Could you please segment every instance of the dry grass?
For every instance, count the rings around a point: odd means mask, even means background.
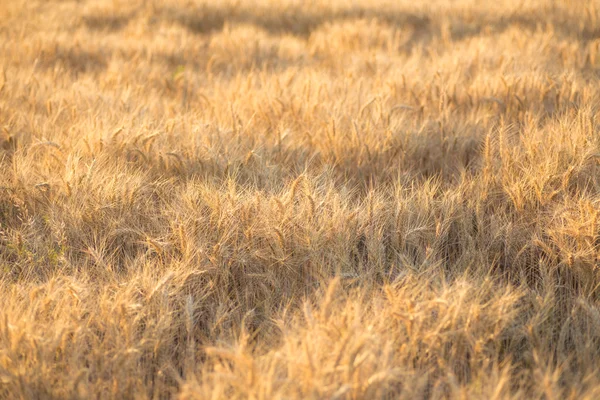
[[[600,6],[591,1],[381,1],[234,1],[6,0],[0,6],[0,398],[207,398],[296,399],[453,398],[593,399],[600,397]]]

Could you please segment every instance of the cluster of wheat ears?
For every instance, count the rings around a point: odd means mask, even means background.
[[[246,0],[4,0],[0,2],[0,398],[361,399],[392,398],[600,399],[600,5],[594,1],[498,0],[494,1]]]

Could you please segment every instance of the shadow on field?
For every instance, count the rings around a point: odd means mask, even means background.
[[[222,30],[226,23],[232,25],[245,24],[254,25],[272,34],[283,34],[306,37],[325,24],[360,19],[377,19],[380,23],[401,27],[410,27],[421,34],[428,33],[438,36],[446,18],[450,23],[450,31],[453,40],[463,40],[486,33],[500,33],[514,26],[531,32],[550,24],[559,35],[582,40],[593,40],[600,37],[600,27],[588,24],[579,24],[558,11],[548,19],[546,15],[539,15],[535,13],[504,15],[497,16],[482,12],[471,16],[467,22],[462,16],[449,14],[443,15],[429,15],[425,13],[399,10],[381,10],[369,8],[358,8],[320,13],[310,11],[299,7],[291,8],[277,14],[265,9],[236,9],[205,5],[192,9],[184,9],[166,8],[161,11],[161,17],[179,23],[194,33],[207,34]]]
[[[371,19],[375,18],[384,23],[403,26],[410,26],[418,30],[427,30],[432,22],[427,15],[403,11],[385,12],[373,9],[355,9],[319,14],[299,8],[291,9],[279,14],[272,13],[265,9],[249,10],[235,10],[209,6],[205,6],[194,10],[167,9],[163,11],[166,17],[186,27],[193,32],[204,34],[222,30],[226,22],[232,24],[247,24],[254,25],[272,34],[285,34],[306,37],[326,23],[358,19]]]
[[[96,72],[100,72],[106,69],[110,58],[111,51],[106,52],[101,49],[88,50],[79,46],[73,47],[58,45],[49,51],[43,51],[38,59],[38,66],[44,69],[51,69],[58,65],[62,65],[66,70],[76,74],[81,73]]]
[[[242,7],[235,8],[210,4],[208,5],[185,7],[164,7],[153,10],[149,22],[153,24],[162,21],[174,22],[197,34],[209,34],[222,30],[226,24],[233,25],[253,25],[274,35],[291,35],[305,38],[325,24],[361,19],[375,19],[384,24],[414,29],[416,35],[440,36],[445,24],[449,23],[450,34],[453,40],[463,40],[484,34],[499,34],[512,27],[533,31],[551,26],[557,35],[577,40],[589,41],[600,38],[600,26],[589,21],[575,21],[561,9],[516,13],[508,15],[499,15],[483,10],[475,11],[467,18],[452,11],[441,14],[432,14],[403,10],[390,10],[371,8],[357,8],[338,10],[313,10],[302,7],[289,7],[279,13],[263,7],[248,8]],[[130,21],[138,16],[141,10],[139,8],[129,12],[117,14],[92,14],[83,17],[83,23],[89,30],[116,32],[122,30]]]
[[[146,16],[148,25],[155,26],[162,23],[179,25],[194,34],[210,36],[223,30],[226,26],[251,25],[272,35],[290,35],[306,40],[315,32],[327,25],[356,20],[377,20],[379,23],[409,31],[410,37],[396,49],[400,53],[409,53],[418,46],[426,48],[434,39],[448,35],[450,40],[457,42],[480,36],[498,35],[514,27],[529,32],[548,30],[560,37],[585,42],[600,38],[600,27],[588,21],[577,22],[561,11],[540,11],[528,13],[514,13],[510,15],[497,15],[484,11],[476,11],[467,17],[455,11],[440,13],[415,12],[407,10],[385,10],[373,8],[354,8],[342,10],[314,10],[298,6],[276,11],[258,7],[254,8],[242,7],[236,8],[212,4],[200,6],[181,7],[167,6],[154,9]],[[49,66],[56,62],[62,62],[66,69],[76,73],[97,72],[106,68],[108,55],[77,48],[58,48],[56,54],[47,55],[41,61]],[[229,71],[236,66],[243,69],[256,68],[283,68],[303,61],[299,59],[282,60],[277,50],[263,49],[256,47],[256,54],[249,54],[233,63],[226,58],[216,62],[212,71]],[[142,16],[143,10],[137,8],[131,11],[114,14],[106,13],[83,15],[82,24],[91,31],[110,33],[120,32],[133,20]],[[156,55],[174,68],[180,65],[191,64],[205,67],[211,55],[208,51],[201,54],[166,53]]]
[[[118,15],[103,15],[99,14],[93,15],[88,15],[83,17],[83,21],[87,28],[91,30],[100,31],[118,31],[124,28],[128,24],[131,19],[135,17],[135,13],[134,12]]]

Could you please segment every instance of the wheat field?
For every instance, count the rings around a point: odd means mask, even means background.
[[[506,399],[600,399],[600,5],[594,1],[355,0],[3,0],[0,5],[0,399]]]

